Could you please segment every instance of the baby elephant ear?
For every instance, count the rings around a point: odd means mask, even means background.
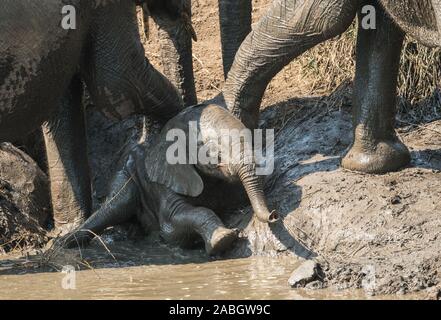
[[[179,194],[187,196],[196,197],[202,193],[204,186],[203,181],[193,164],[170,164],[167,160],[166,154],[169,143],[159,142],[156,145],[146,158],[145,163],[145,167],[148,178],[153,182],[161,184],[166,186]]]

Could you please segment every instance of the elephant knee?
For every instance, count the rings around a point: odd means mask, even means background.
[[[329,5],[329,11],[327,10],[324,16],[325,22],[324,20],[321,32],[324,38],[327,39],[333,38],[342,34],[350,27],[356,16],[359,6],[360,2],[352,0],[341,1],[336,5],[334,1],[328,1],[333,3]]]
[[[198,242],[198,238],[197,234],[193,229],[175,222],[168,222],[170,223],[165,223],[161,225],[160,235],[163,240],[167,243],[171,245],[175,245],[184,248],[190,248]]]
[[[288,4],[282,0],[275,3],[270,12],[263,21],[263,28],[268,34],[275,33],[282,36],[278,39],[293,39],[297,40],[299,36],[304,37],[307,35],[312,43],[322,42],[339,35],[343,33],[348,29],[355,18],[361,2],[357,0],[315,0],[293,1]]]

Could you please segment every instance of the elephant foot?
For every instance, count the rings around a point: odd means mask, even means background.
[[[205,248],[208,255],[214,255],[225,251],[229,249],[236,240],[238,239],[239,231],[238,229],[229,229],[221,227],[214,231],[212,236],[210,240],[206,242]]]
[[[397,139],[396,140],[382,141],[376,144],[375,148],[362,148],[356,144],[351,148],[342,161],[342,167],[349,170],[372,174],[384,174],[384,173],[396,171],[409,164],[411,159],[409,150],[407,148],[402,142]]]

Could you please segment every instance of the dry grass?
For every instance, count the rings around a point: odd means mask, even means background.
[[[290,73],[290,81],[295,85],[294,90],[296,96],[321,96],[330,94],[344,82],[353,77],[355,68],[355,52],[356,30],[353,26],[345,33],[339,37],[319,45],[308,51],[294,61],[287,67],[294,71]]]
[[[47,240],[42,230],[42,234],[36,233],[32,233],[29,231],[20,233],[19,235],[14,235],[10,238],[6,236],[0,239],[0,256],[8,254],[22,253],[32,249],[42,247]]]
[[[398,91],[400,99],[399,107],[400,115],[410,121],[419,122],[424,121],[426,122],[441,118],[441,48],[433,49],[427,48],[411,40],[407,40],[403,52],[401,60],[401,68],[399,76],[399,86]]]
[[[431,49],[423,46],[409,39],[406,41],[401,60],[401,68],[399,76],[399,95],[408,101],[412,104],[418,103],[430,96],[437,90],[439,90],[441,77],[441,48]]]
[[[423,46],[412,39],[407,38],[405,44],[401,59],[401,65],[398,91],[399,97],[399,110],[401,116],[408,116],[417,121],[428,121],[441,118],[441,48],[431,49]],[[315,47],[291,63],[287,68],[295,71],[288,70],[294,90],[296,96],[323,95],[329,95],[344,82],[352,79],[355,73],[355,58],[356,28],[355,23],[346,33],[339,37]]]

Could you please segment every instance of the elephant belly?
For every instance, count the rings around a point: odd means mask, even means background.
[[[10,74],[4,78],[0,79],[1,84],[0,87],[0,139],[3,141],[10,141],[23,136],[38,128],[44,121],[49,119],[52,113],[56,110],[57,106],[68,86],[75,69],[67,67],[63,68],[64,73],[53,74],[52,67],[43,62],[33,67],[31,61],[24,63],[15,63]]]
[[[195,206],[200,206],[208,208],[212,210],[222,217],[224,212],[230,212],[240,207],[248,205],[249,203],[248,197],[241,183],[239,182],[235,183],[229,182],[210,176],[203,175],[204,185],[204,189],[201,195],[195,198],[188,197],[188,202]]]
[[[6,0],[6,4],[2,4],[2,10],[0,17],[0,137],[2,141],[15,139],[33,131],[46,120],[50,118],[67,88],[79,64],[82,49],[87,29],[65,30],[60,26],[62,1],[49,0],[31,3],[21,0],[10,1]],[[80,14],[78,24],[86,24],[87,18]]]
[[[402,0],[398,1],[392,0],[382,0],[380,1],[388,13],[405,32],[415,39],[430,47],[441,46],[441,3],[434,0]]]

